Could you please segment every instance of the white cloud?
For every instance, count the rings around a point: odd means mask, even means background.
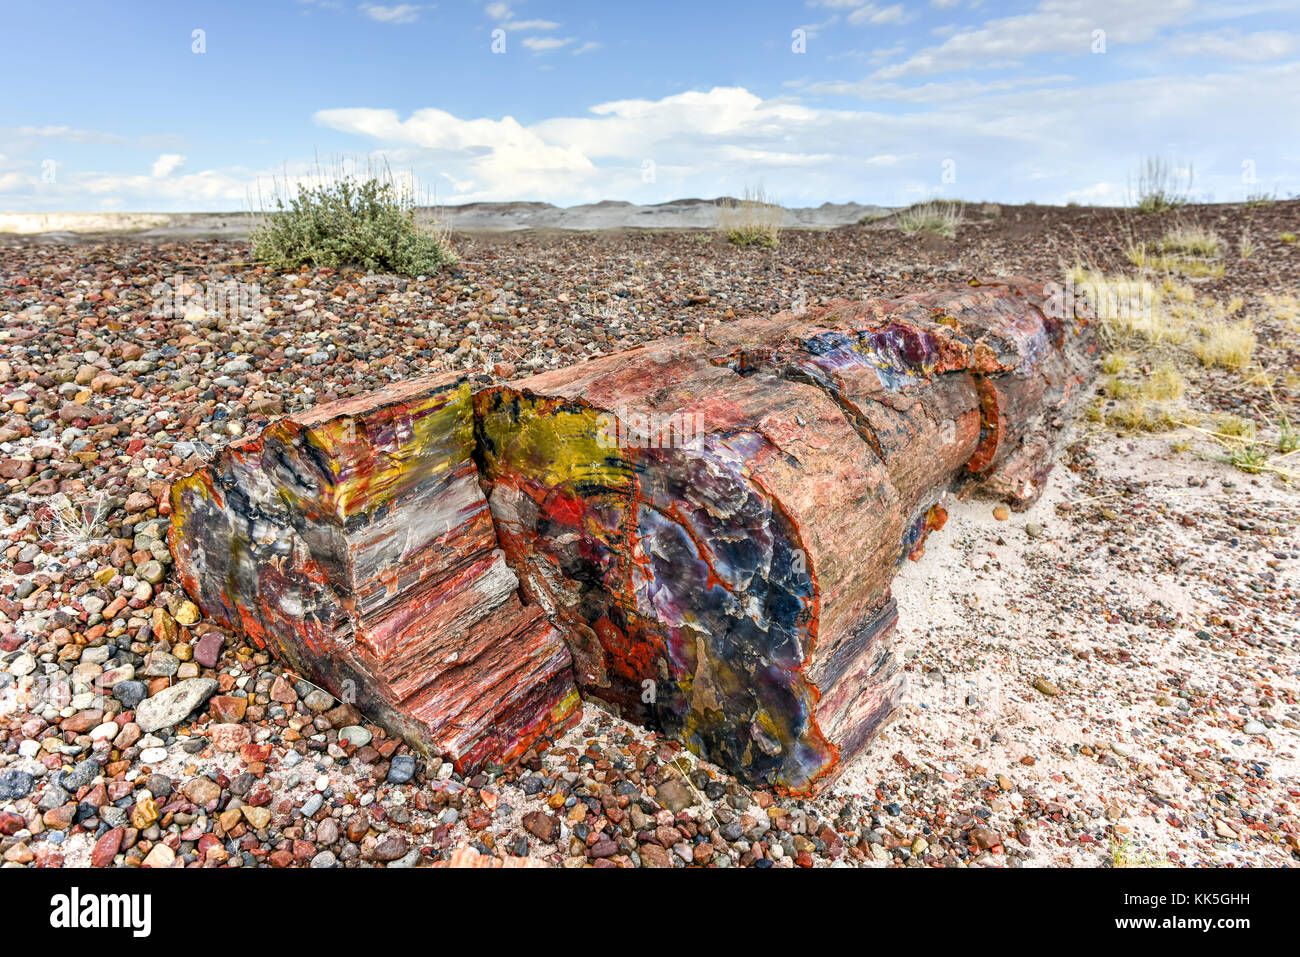
[[[34,210],[91,211],[98,209],[125,209],[135,211],[201,211],[238,209],[246,206],[252,189],[259,178],[256,172],[243,168],[214,169],[178,176],[163,176],[93,171],[69,171],[60,166],[55,182],[47,183],[42,179],[39,168],[0,174],[0,198],[6,207]],[[267,170],[261,176],[268,181],[273,174]]]
[[[359,8],[367,17],[378,22],[393,25],[399,25],[413,23],[418,19],[421,6],[417,5],[404,4],[388,6],[363,3]]]
[[[602,43],[595,41],[589,41],[584,43],[573,51],[574,56],[582,55],[586,53],[594,51],[603,47]]]
[[[901,24],[913,18],[904,11],[903,5],[899,3],[883,8],[878,8],[873,4],[868,4],[855,10],[847,16],[847,21],[853,25],[870,24],[874,25]]]
[[[1194,9],[1194,0],[1167,0],[1159,4],[1134,3],[1129,0],[1042,0],[1034,12],[991,20],[976,29],[958,29],[941,44],[923,49],[902,63],[884,67],[876,75],[883,79],[1000,66],[1040,53],[1088,53],[1095,29],[1105,29],[1108,46],[1142,42],[1150,39],[1165,27],[1182,22]]]
[[[1260,62],[1277,59],[1292,55],[1300,48],[1300,35],[1278,31],[1262,31],[1244,34],[1233,28],[1194,34],[1185,34],[1173,37],[1165,47],[1168,52],[1182,57],[1236,60]]]
[[[1276,124],[1276,103],[1300,98],[1300,63],[1206,76],[1150,77],[1093,85],[1065,85],[1065,76],[981,83],[965,81],[906,88],[884,83],[872,92],[918,108],[886,111],[819,108],[791,98],[763,98],[738,86],[686,92],[654,100],[628,99],[595,104],[585,115],[554,117],[525,125],[510,117],[464,119],[436,109],[419,110],[404,118],[390,109],[325,110],[314,117],[322,126],[367,137],[395,161],[445,176],[458,190],[446,203],[534,198],[563,204],[614,198],[654,202],[689,195],[733,194],[757,178],[786,201],[901,201],[939,191],[943,160],[956,159],[959,180],[950,189],[968,196],[1006,201],[1088,199],[1095,183],[1121,183],[1143,155],[1172,153],[1195,162],[1199,187],[1225,198],[1239,198],[1241,156],[1256,158],[1262,184],[1300,189],[1300,178],[1285,161],[1300,145]],[[657,182],[646,185],[640,175],[644,160],[654,161]],[[1214,136],[1200,135],[1212,117]],[[1261,87],[1273,92],[1267,101],[1256,94]],[[1054,83],[1049,97],[1039,86]]]
[[[1252,191],[1300,192],[1300,130],[1278,119],[1278,104],[1300,101],[1300,63],[1273,63],[1085,84],[1066,76],[949,78],[911,86],[870,78],[855,84],[803,84],[798,95],[764,97],[738,86],[693,90],[655,99],[631,98],[599,102],[584,111],[523,123],[509,115],[461,116],[434,107],[407,113],[371,108],[327,109],[314,114],[326,149],[361,150],[454,193],[436,197],[442,203],[533,199],[565,204],[613,199],[655,202],[686,196],[735,195],[755,181],[793,205],[852,200],[901,204],[946,190],[970,199],[1121,202],[1120,185],[1146,154],[1195,163],[1198,189],[1228,200],[1242,197],[1241,161],[1253,159],[1260,183]],[[132,158],[126,168],[61,162],[54,184],[41,179],[44,144],[75,133],[64,127],[39,127],[0,132],[0,208],[33,210],[182,210],[243,208],[256,187],[284,170],[236,167],[188,169],[198,165],[192,148],[143,151],[138,140],[118,137]],[[849,108],[826,106],[804,97],[814,93],[867,96]],[[311,161],[305,157],[285,174],[292,181],[311,177]],[[944,160],[955,160],[958,181],[946,187],[940,181]],[[653,183],[643,178],[646,161],[653,163]]]
[[[915,18],[916,14],[909,14],[901,2],[883,8],[866,0],[810,0],[807,6],[851,11],[846,16],[847,22],[855,26],[866,24],[882,25],[887,24],[902,24]]]
[[[1102,181],[1084,188],[1068,191],[1065,195],[1065,202],[1076,202],[1093,205],[1121,205],[1127,202],[1131,194],[1131,189],[1127,183],[1109,182]]]
[[[25,139],[54,140],[78,144],[117,144],[129,142],[128,138],[120,135],[96,130],[78,129],[66,126],[49,125],[41,127],[28,126],[0,129],[0,135]]]
[[[559,22],[539,19],[532,19],[534,20],[508,21],[501,25],[505,28],[511,30],[523,32],[527,31],[548,30],[553,30],[560,26]]]
[[[1069,82],[1074,78],[1067,75],[1034,76],[993,81],[981,81],[970,79],[926,83],[909,86],[867,79],[853,82],[829,81],[787,84],[806,94],[839,95],[851,95],[863,98],[918,103],[950,103],[957,100],[969,100],[992,93],[1006,92],[1026,87],[1055,86]]]
[[[180,169],[186,159],[185,155],[177,154],[161,154],[151,167],[151,176],[158,178],[170,176],[174,172]]]
[[[551,52],[574,42],[574,38],[538,37],[527,37],[521,42],[526,48],[535,52]]]

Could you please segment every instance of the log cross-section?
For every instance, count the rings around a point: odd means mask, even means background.
[[[576,720],[580,709],[564,641],[539,609],[519,603],[516,577],[502,558],[473,463],[470,388],[460,376],[446,375],[421,379],[282,419],[255,438],[227,446],[216,461],[173,486],[172,547],[183,583],[207,614],[281,656],[302,674],[425,750],[447,756],[463,771],[489,761],[503,763],[553,738]]]
[[[209,614],[272,648],[331,689],[352,681],[364,708],[423,750],[449,754],[461,768],[504,762],[550,739],[575,718],[577,693],[677,740],[748,782],[800,795],[827,787],[895,710],[903,689],[892,645],[897,615],[889,587],[900,562],[921,554],[927,534],[943,525],[949,492],[979,489],[1023,508],[1039,496],[1066,421],[1086,389],[1093,346],[1086,324],[1044,316],[1042,285],[1009,280],[824,307],[719,326],[706,335],[664,341],[475,393],[454,376],[424,380],[282,420],[176,486],[172,541],[186,586]]]

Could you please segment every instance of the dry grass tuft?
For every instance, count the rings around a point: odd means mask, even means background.
[[[1192,350],[1201,363],[1209,368],[1215,366],[1234,371],[1244,369],[1250,361],[1257,343],[1253,328],[1248,319],[1234,324],[1216,323],[1201,327],[1201,337],[1192,343]]]
[[[1272,317],[1288,327],[1293,332],[1300,332],[1300,299],[1295,296],[1287,296],[1264,293],[1263,300]]]
[[[720,230],[729,243],[743,247],[777,248],[784,211],[780,205],[766,195],[762,188],[745,187],[742,200],[727,200],[719,206]]]
[[[900,230],[905,233],[929,233],[946,237],[950,239],[955,238],[957,226],[962,223],[962,206],[958,203],[933,201],[915,205],[899,214],[897,221]]]
[[[1158,281],[1143,282],[1103,274],[1076,265],[1066,278],[1076,286],[1076,300],[1095,307],[1099,333],[1108,350],[1101,360],[1100,396],[1088,410],[1089,420],[1118,430],[1150,433],[1184,429],[1202,434],[1227,449],[1229,462],[1242,469],[1290,475],[1256,440],[1254,422],[1222,414],[1204,419],[1209,428],[1201,427],[1203,417],[1191,404],[1197,393],[1189,379],[1200,369],[1219,368],[1243,375],[1251,368],[1257,342],[1253,319],[1245,314],[1244,299],[1237,297],[1224,304],[1204,295],[1168,274]],[[1283,323],[1300,321],[1300,303],[1289,297],[1272,296],[1265,299],[1271,315]],[[1257,368],[1241,385],[1271,390],[1274,377]],[[1295,440],[1289,421],[1279,420],[1277,446]],[[1189,247],[1202,240],[1184,237]]]
[[[1221,247],[1221,241],[1215,233],[1202,227],[1193,225],[1176,228],[1165,233],[1156,244],[1161,252],[1203,257],[1211,257],[1217,255]]]
[[[50,541],[70,552],[75,552],[87,546],[104,541],[106,534],[105,519],[109,510],[109,503],[103,494],[95,495],[79,503],[74,503],[65,495],[58,493],[49,502],[48,520],[45,524],[45,534]]]
[[[1138,171],[1136,188],[1130,187],[1130,192],[1134,194],[1133,203],[1138,211],[1144,213],[1162,213],[1177,209],[1190,202],[1191,189],[1194,179],[1194,172],[1190,164],[1184,169],[1176,167],[1169,161],[1159,157],[1147,157]]]

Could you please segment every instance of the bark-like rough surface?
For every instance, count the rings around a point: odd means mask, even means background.
[[[472,414],[468,384],[453,374],[421,379],[277,421],[259,436],[227,447],[215,462],[174,485],[171,542],[183,583],[204,611],[290,662],[296,670],[391,728],[420,750],[450,757],[459,771],[472,770],[487,762],[504,763],[554,737],[577,719],[580,707],[565,643],[539,609],[520,604],[515,576],[502,559],[472,460]]]
[[[930,531],[942,527],[949,491],[983,490],[1024,508],[1040,495],[1066,417],[1084,390],[1092,344],[1087,326],[1044,316],[1042,286],[1018,280],[829,306],[718,327],[708,335],[670,340],[478,392],[452,377],[423,380],[277,422],[175,487],[172,542],[186,586],[207,611],[283,655],[332,691],[351,684],[361,707],[424,749],[450,755],[463,767],[508,760],[563,729],[577,711],[576,688],[626,717],[672,736],[752,784],[807,795],[825,788],[891,715],[903,690],[892,644],[897,616],[889,586],[901,561],[919,554]]]
[[[891,647],[896,617],[889,586],[899,562],[920,552],[928,532],[943,525],[948,490],[979,485],[1022,508],[1039,496],[1064,414],[1082,393],[1090,341],[1085,328],[1045,318],[1041,286],[1020,282],[853,303],[731,325],[705,340],[692,337],[607,357],[478,393],[474,400],[480,464],[501,543],[530,601],[541,604],[569,639],[579,688],[631,719],[669,734],[749,782],[795,793],[813,793],[827,785],[893,712],[902,689]]]

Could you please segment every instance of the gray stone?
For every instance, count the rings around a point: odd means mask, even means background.
[[[311,711],[319,713],[326,711],[333,707],[334,703],[334,698],[328,693],[320,689],[314,689],[303,698],[303,702]]]
[[[217,680],[209,678],[193,678],[183,680],[142,702],[136,710],[136,722],[144,732],[148,733],[173,726],[181,721],[210,697],[217,689]]]
[[[387,776],[388,783],[402,784],[409,782],[414,775],[416,768],[416,762],[413,755],[398,755],[393,757]]]
[[[370,743],[372,739],[371,733],[363,727],[358,725],[343,727],[339,732],[339,738],[344,741],[348,741],[358,748],[364,747]]]
[[[134,709],[144,699],[147,689],[145,682],[135,680],[119,681],[113,686],[112,695],[127,709]]]
[[[26,797],[31,791],[35,780],[30,773],[15,769],[0,772],[0,800],[15,800]]]
[[[145,659],[145,675],[152,677],[169,677],[176,674],[180,665],[179,658],[169,653],[161,651],[153,651]]]
[[[64,773],[60,782],[61,786],[70,791],[74,791],[84,785],[91,783],[101,770],[99,763],[93,759],[85,759],[78,763],[70,770]]]

